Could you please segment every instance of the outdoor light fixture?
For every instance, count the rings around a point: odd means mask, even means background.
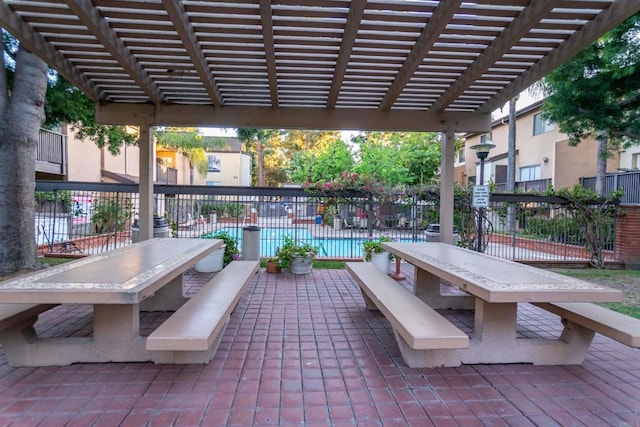
[[[483,143],[474,145],[470,147],[470,148],[475,150],[477,158],[480,160],[480,165],[479,180],[476,184],[476,186],[484,186],[484,162],[487,157],[490,150],[496,146],[489,141]],[[482,227],[483,225],[483,207],[478,207],[477,232],[477,251],[482,252],[483,231]]]

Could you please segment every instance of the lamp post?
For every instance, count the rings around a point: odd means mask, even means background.
[[[476,186],[480,185],[480,186],[484,185],[484,162],[487,157],[490,150],[496,146],[489,141],[483,143],[471,146],[470,148],[475,150],[477,157],[480,161],[479,182],[476,182]],[[483,206],[478,207],[477,232],[477,251],[482,253],[483,229]]]

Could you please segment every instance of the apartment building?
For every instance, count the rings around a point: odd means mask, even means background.
[[[62,125],[58,132],[41,131],[38,153],[36,177],[42,179],[90,182],[137,183],[139,179],[140,156],[138,147],[123,145],[118,154],[111,154],[107,148],[98,148],[94,142],[81,140],[71,125]],[[248,153],[244,152],[242,145],[236,138],[227,138],[225,145],[215,152],[207,153],[209,168],[206,175],[201,175],[193,168],[188,155],[166,147],[156,145],[156,166],[154,170],[154,181],[158,184],[189,185],[226,185],[251,186],[251,159]]]
[[[518,111],[516,115],[516,186],[518,190],[529,191],[543,191],[550,185],[557,189],[576,185],[580,183],[580,178],[594,176],[596,172],[597,144],[594,138],[587,138],[576,146],[570,146],[568,136],[560,132],[555,124],[543,119],[541,113],[542,100]],[[491,182],[495,184],[498,191],[505,189],[507,180],[508,127],[509,118],[507,114],[493,122],[491,132],[483,134],[467,134],[464,148],[458,151],[456,158],[456,179],[463,184],[475,183],[479,172],[480,163],[471,147],[477,144],[490,141],[495,146],[490,152],[485,162],[484,184]],[[621,156],[616,154],[607,161],[607,173],[614,173],[621,167]],[[627,156],[631,162],[632,156],[625,155],[625,162]]]

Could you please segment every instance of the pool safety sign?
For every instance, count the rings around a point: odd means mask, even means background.
[[[489,206],[489,200],[490,196],[489,185],[475,185],[473,191],[472,206],[478,208],[484,208]]]

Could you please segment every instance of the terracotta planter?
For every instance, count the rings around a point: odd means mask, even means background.
[[[271,273],[273,274],[280,273],[281,269],[277,264],[276,262],[271,261],[267,261],[266,264],[266,269],[267,273]]]

